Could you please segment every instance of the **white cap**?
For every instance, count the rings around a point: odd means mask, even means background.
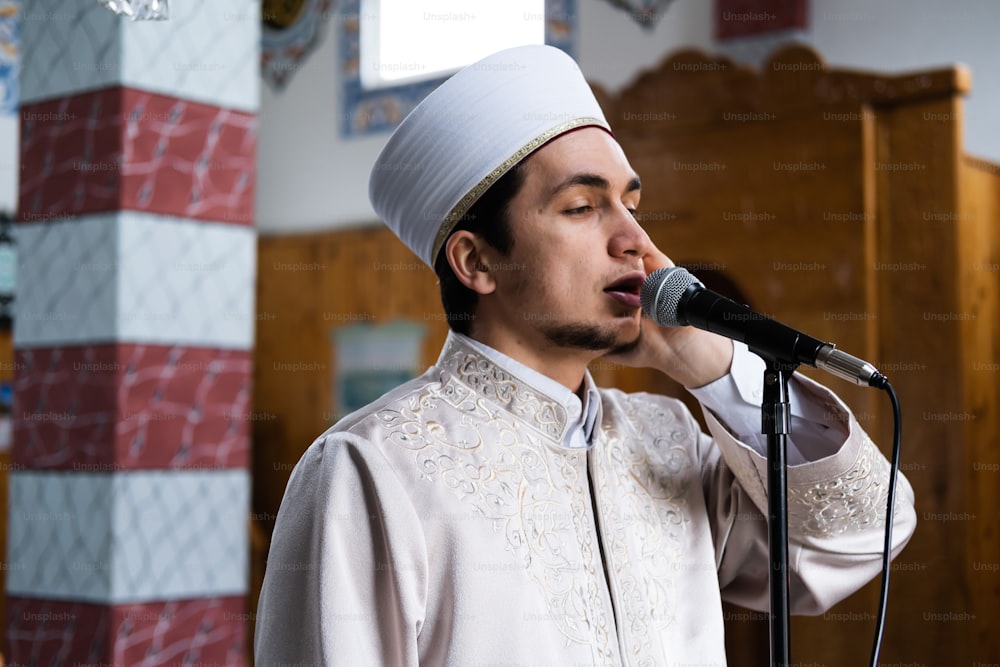
[[[369,183],[369,196],[374,209],[399,238],[430,267],[456,224],[475,202],[502,175],[549,140],[579,127],[597,126],[611,132],[598,103],[577,64],[570,56],[555,47],[534,45],[512,48],[492,55],[459,71],[427,96],[396,128],[374,164]]]

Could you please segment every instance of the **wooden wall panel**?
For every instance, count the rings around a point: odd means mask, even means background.
[[[900,362],[918,364],[920,369],[895,385],[904,409],[905,460],[918,464],[906,472],[917,492],[918,528],[903,561],[914,563],[920,570],[898,575],[895,599],[904,601],[892,616],[886,650],[909,661],[935,655],[942,660],[939,632],[944,625],[956,635],[968,636],[967,623],[942,623],[943,614],[972,613],[962,565],[968,561],[963,536],[969,526],[963,517],[967,508],[962,481],[967,444],[962,437],[962,425],[951,417],[963,413],[960,361],[961,353],[957,268],[960,261],[955,224],[947,219],[958,211],[958,185],[959,137],[954,126],[932,128],[924,119],[924,114],[957,114],[956,98],[948,97],[917,102],[885,110],[879,117],[876,155],[879,227],[879,260],[889,265],[914,263],[923,268],[918,271],[889,271],[881,273],[878,281],[880,313],[887,324],[880,329],[879,345],[885,354],[894,354]],[[953,664],[970,664],[974,647],[966,640],[948,648]]]
[[[871,227],[876,223],[859,166],[863,163],[863,115],[855,111],[847,120],[829,121],[821,108],[807,110],[757,109],[751,113],[734,106],[719,122],[685,127],[675,135],[649,142],[647,128],[616,133],[643,181],[643,208],[652,240],[679,264],[689,266],[697,275],[703,267],[727,274],[752,307],[818,337],[837,342],[841,348],[877,362],[878,357],[870,335],[877,314],[868,288],[874,273]],[[868,628],[878,598],[874,584],[837,607],[827,619],[793,619],[794,659],[803,664],[853,664],[865,660],[868,642],[845,642],[842,633],[830,631],[831,622],[848,630]],[[733,666],[767,664],[767,622],[763,617],[733,608],[727,610],[727,640]],[[884,398],[809,369],[804,372],[833,387],[853,408],[865,427],[877,432],[878,420],[886,417]],[[612,382],[636,373],[625,369]],[[743,121],[749,113],[762,120]]]
[[[830,70],[806,49],[792,48],[777,55],[758,73],[695,53],[677,54],[612,100],[611,125],[643,180],[643,206],[651,236],[679,263],[722,270],[756,308],[870,360],[885,371],[902,397],[904,416],[903,468],[916,489],[919,526],[915,537],[896,564],[883,661],[947,666],[996,660],[998,641],[987,628],[997,620],[997,476],[996,375],[998,311],[996,259],[997,166],[977,162],[975,177],[962,175],[960,96],[969,89],[968,73],[957,69],[893,77]],[[854,664],[867,662],[877,598],[875,582],[822,617],[793,621],[793,659],[804,664]],[[839,391],[888,454],[892,421],[885,396],[806,371]],[[768,657],[757,636],[767,624],[730,622],[727,641],[733,666],[764,664]],[[625,370],[608,374],[606,381],[650,380],[646,374]]]
[[[997,623],[1000,618],[1000,481],[1000,331],[1000,171],[1000,165],[966,158],[961,163],[959,185],[962,202],[958,210],[960,261],[957,275],[960,309],[976,317],[962,322],[961,369],[966,378],[963,402],[974,419],[962,421],[969,448],[964,467],[965,505],[979,517],[970,523],[965,535],[967,561],[963,570],[970,590],[971,608],[976,611],[973,660],[983,664],[1000,663],[1000,649],[996,636]]]
[[[273,525],[290,472],[307,447],[342,415],[335,414],[333,385],[336,369],[332,336],[337,328],[359,323],[378,324],[402,319],[428,326],[421,359],[424,367],[433,364],[448,331],[433,273],[385,227],[312,234],[260,237],[258,244],[258,279],[254,382],[251,541],[251,590],[247,607],[256,610]],[[248,624],[248,646],[252,646],[253,623]]]
[[[259,242],[255,385],[256,460],[254,465],[255,491],[261,503],[255,507],[265,520],[273,519],[291,468],[312,441],[336,421],[333,387],[335,368],[332,335],[337,328],[362,323],[383,323],[402,319],[428,326],[422,363],[432,365],[447,332],[434,275],[387,228],[376,228],[296,236],[261,237]]]

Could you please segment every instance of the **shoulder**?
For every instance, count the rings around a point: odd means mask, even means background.
[[[292,473],[290,482],[329,483],[329,478],[346,474],[368,476],[374,471],[392,471],[392,466],[387,462],[386,452],[379,442],[386,437],[385,421],[399,421],[389,415],[399,415],[417,409],[426,402],[426,396],[434,393],[441,387],[440,372],[432,368],[422,375],[394,388],[374,401],[342,417],[324,432],[316,437],[300,458]]]
[[[403,406],[419,404],[424,396],[438,392],[445,381],[445,374],[438,368],[432,367],[421,375],[406,382],[390,390],[374,401],[341,417],[320,437],[339,432],[358,432],[358,426],[383,410],[390,409],[397,409]]]

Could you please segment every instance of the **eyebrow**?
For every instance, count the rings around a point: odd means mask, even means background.
[[[607,190],[611,190],[611,184],[607,179],[600,175],[585,173],[578,173],[570,177],[553,188],[548,196],[550,200],[565,190],[579,185]],[[642,189],[639,177],[633,177],[627,185],[625,191],[626,193]]]

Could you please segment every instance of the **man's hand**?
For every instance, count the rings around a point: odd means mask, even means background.
[[[687,388],[696,388],[711,383],[729,372],[733,356],[732,341],[724,337],[692,327],[660,327],[643,314],[641,334],[639,345],[629,352],[610,355],[606,357],[609,361],[632,367],[647,367],[659,370]],[[644,259],[644,269],[647,275],[660,268],[674,266],[673,262],[655,247]]]

